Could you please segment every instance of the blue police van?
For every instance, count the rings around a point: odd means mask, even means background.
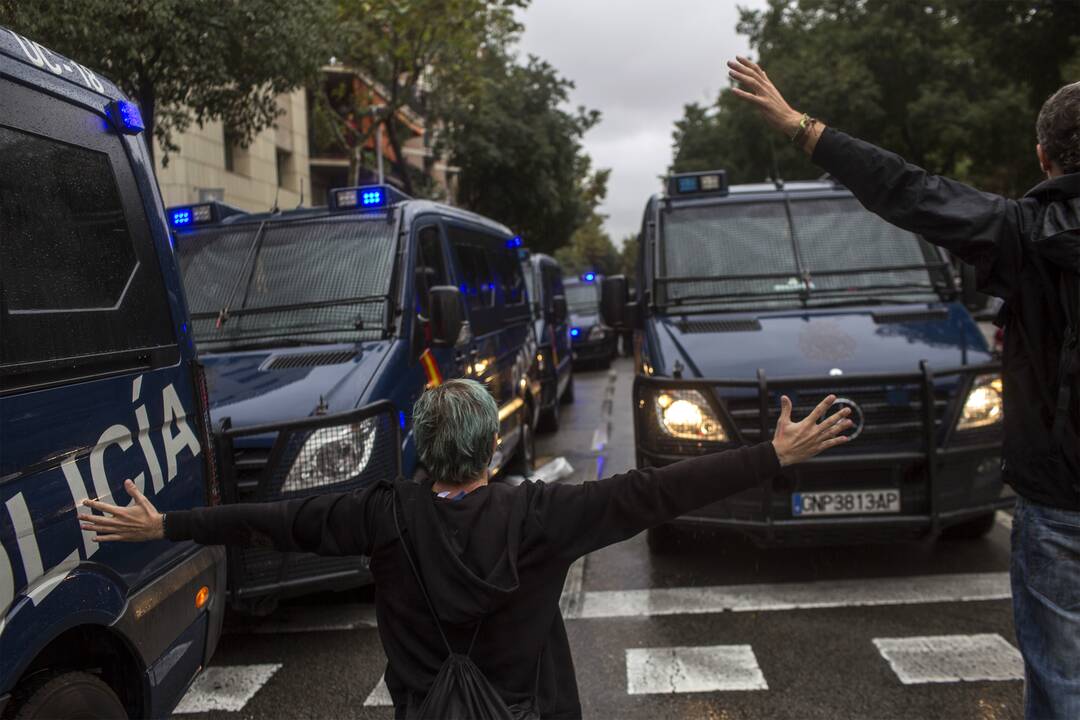
[[[665,193],[649,199],[642,223],[636,301],[630,304],[624,277],[607,278],[602,289],[604,314],[612,324],[634,328],[636,374],[633,394],[637,464],[660,466],[691,455],[763,441],[772,437],[783,393],[791,397],[799,418],[830,392],[838,396],[834,410],[850,407],[854,421],[853,441],[783,473],[771,481],[680,518],[676,525],[732,529],[766,544],[883,541],[939,535],[977,536],[990,531],[996,510],[1013,502],[1001,479],[1002,391],[1000,368],[963,302],[974,290],[958,282],[944,253],[919,237],[888,224],[862,208],[848,190],[828,180],[728,186],[724,171],[671,176]],[[678,533],[666,525],[649,533],[650,547],[666,550]]]
[[[388,185],[331,189],[328,206],[249,214],[215,202],[168,209],[192,316],[192,330],[206,369],[212,419],[223,444],[222,483],[224,502],[266,501],[355,488],[416,468],[416,454],[412,436],[411,407],[425,387],[458,376],[484,381],[498,401],[501,427],[492,469],[496,476],[531,472],[540,399],[534,369],[537,351],[519,239],[505,227],[478,215],[437,203],[407,198]],[[230,595],[236,608],[258,613],[272,608],[280,597],[325,589],[342,589],[371,582],[364,557],[330,558],[258,548],[229,549]]]
[[[562,268],[553,257],[540,253],[527,255],[526,279],[527,289],[533,305],[535,331],[538,347],[536,358],[538,374],[541,386],[538,403],[540,410],[537,429],[541,432],[554,432],[559,429],[560,405],[572,403],[574,399],[573,368],[568,307],[564,289]]]
[[[608,368],[617,353],[618,333],[600,317],[600,286],[603,278],[595,272],[585,272],[580,277],[568,279],[565,284],[565,289],[570,316],[571,327],[570,332],[573,360],[580,367],[588,366]]]
[[[98,544],[78,523],[85,497],[126,506],[125,480],[131,479],[163,512],[214,503],[219,495],[202,372],[196,358],[181,282],[138,108],[96,72],[0,26],[0,455],[0,714],[20,718],[167,716],[215,650],[225,605],[225,553],[189,543]]]

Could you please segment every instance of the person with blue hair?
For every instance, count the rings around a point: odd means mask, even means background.
[[[576,559],[702,506],[771,480],[785,466],[804,461],[848,439],[842,433],[851,426],[847,409],[825,417],[835,397],[828,396],[801,422],[791,420],[791,401],[785,396],[773,441],[689,459],[660,468],[642,468],[585,484],[491,483],[489,470],[499,427],[497,404],[483,384],[458,378],[426,391],[413,407],[413,429],[422,469],[411,479],[387,479],[357,492],[327,494],[278,502],[227,505],[160,514],[130,481],[125,486],[132,500],[125,508],[89,499],[86,504],[103,514],[86,516],[82,524],[102,541],[192,540],[207,545],[269,544],[283,551],[370,556],[380,637],[388,660],[385,677],[398,718],[424,716],[423,704],[449,655],[468,654],[510,710],[530,708],[534,714],[519,712],[513,717],[580,718],[581,708],[572,660],[559,602],[568,569]]]

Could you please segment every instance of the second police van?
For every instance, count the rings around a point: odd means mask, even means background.
[[[538,253],[527,256],[526,281],[533,306],[537,345],[537,371],[540,382],[538,431],[553,432],[559,429],[560,405],[574,402],[573,360],[571,346],[568,305],[564,290],[562,269],[554,258],[545,254]]]
[[[0,450],[0,716],[21,718],[158,717],[168,716],[216,648],[225,607],[225,558],[221,548],[202,548],[190,542],[100,543],[79,527],[86,497],[127,506],[124,482],[131,479],[162,512],[217,502],[219,495],[202,372],[198,364],[180,278],[138,108],[96,72],[0,26]]]
[[[957,280],[944,253],[921,238],[884,222],[861,207],[849,191],[829,181],[728,186],[724,171],[671,176],[666,193],[650,198],[644,213],[637,273],[637,302],[629,303],[626,282],[621,276],[604,280],[603,311],[611,324],[634,328],[636,373],[633,394],[637,465],[664,465],[685,457],[770,439],[775,428],[782,393],[792,398],[795,418],[804,417],[826,394],[838,395],[834,408],[850,407],[855,425],[851,442],[782,473],[767,483],[684,516],[674,525],[722,528],[742,532],[762,543],[822,543],[904,539],[947,534],[975,537],[991,530],[995,511],[1014,502],[1001,477],[1002,385],[999,366],[963,301],[973,294]],[[656,550],[668,548],[676,534],[666,525],[649,532],[649,545]]]
[[[206,370],[212,413],[223,449],[224,502],[266,501],[353,489],[402,472],[412,474],[417,462],[411,423],[411,406],[426,387],[454,377],[474,378],[488,385],[499,404],[500,432],[491,470],[496,474],[527,474],[532,468],[541,387],[534,368],[537,349],[518,237],[505,227],[483,217],[434,202],[410,199],[387,185],[332,189],[327,207],[250,214],[215,203],[170,208],[169,215],[177,236],[177,252],[192,313],[192,328]],[[362,557],[331,558],[259,548],[229,549],[230,591],[234,606],[258,612],[269,610],[281,596],[321,589],[341,589],[371,581]]]

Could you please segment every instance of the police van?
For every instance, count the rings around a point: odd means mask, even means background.
[[[168,212],[192,315],[192,330],[207,374],[211,411],[223,445],[224,502],[266,501],[363,487],[379,479],[412,473],[417,462],[410,415],[414,402],[425,388],[449,378],[469,377],[487,384],[498,403],[501,426],[491,470],[496,474],[525,474],[532,469],[539,386],[530,379],[537,352],[524,271],[519,256],[522,241],[505,227],[481,216],[434,202],[408,198],[388,185],[331,189],[327,206],[248,214],[218,203],[173,207]],[[229,549],[230,591],[236,607],[255,612],[269,610],[281,597],[323,589],[340,589],[371,582],[363,557],[331,558],[259,548]]]
[[[828,180],[728,186],[724,171],[671,176],[665,193],[649,199],[644,213],[637,273],[637,302],[628,303],[625,278],[608,278],[603,285],[603,312],[611,323],[634,328],[636,375],[632,390],[637,464],[659,466],[690,456],[770,439],[784,393],[793,400],[795,417],[805,416],[826,394],[837,395],[834,411],[848,407],[855,423],[850,442],[783,473],[769,482],[682,517],[675,525],[723,528],[742,532],[762,543],[822,543],[910,539],[941,534],[978,536],[991,530],[995,511],[1014,502],[1001,479],[1002,387],[1000,368],[963,302],[973,290],[958,282],[943,252],[917,236],[887,224],[861,207],[848,190]],[[666,549],[677,534],[666,525],[648,534],[651,548]]]
[[[570,335],[574,362],[580,367],[590,366],[609,367],[617,352],[618,335],[614,328],[604,322],[600,315],[600,285],[603,277],[590,271],[583,273],[580,277],[568,279],[565,284],[565,289],[571,324]]]
[[[96,72],[0,26],[0,462],[0,712],[5,717],[31,718],[167,716],[215,650],[225,605],[225,564],[222,550],[185,543],[98,544],[78,523],[87,497],[126,506],[125,480],[131,479],[162,512],[215,503],[219,496],[202,373],[196,359],[180,278],[138,108]]]
[[[558,430],[560,406],[574,402],[573,367],[568,310],[563,281],[562,268],[554,258],[545,254],[538,253],[527,256],[526,278],[527,288],[533,305],[535,330],[538,347],[536,358],[541,387],[538,404],[540,409],[538,430],[542,432],[554,432]]]

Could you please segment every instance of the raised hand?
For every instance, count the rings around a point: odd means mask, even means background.
[[[729,77],[740,85],[732,89],[735,94],[753,106],[770,126],[782,132],[789,138],[793,138],[799,129],[802,114],[790,106],[761,67],[747,58],[737,56],[736,60],[728,61]],[[811,154],[823,127],[817,125],[810,129],[802,145],[803,149]]]
[[[133,501],[126,508],[88,499],[84,500],[83,504],[106,515],[83,515],[80,523],[83,529],[98,533],[94,539],[96,542],[106,541],[139,542],[161,539],[164,537],[163,517],[146,497],[142,494],[131,480],[127,480],[123,486]]]
[[[836,395],[829,395],[805,418],[798,423],[791,420],[792,406],[791,400],[786,396],[781,397],[781,413],[772,441],[781,465],[785,466],[805,461],[819,454],[825,450],[848,441],[848,437],[840,434],[854,425],[848,417],[850,409],[845,407],[821,423],[820,421],[836,399]]]

